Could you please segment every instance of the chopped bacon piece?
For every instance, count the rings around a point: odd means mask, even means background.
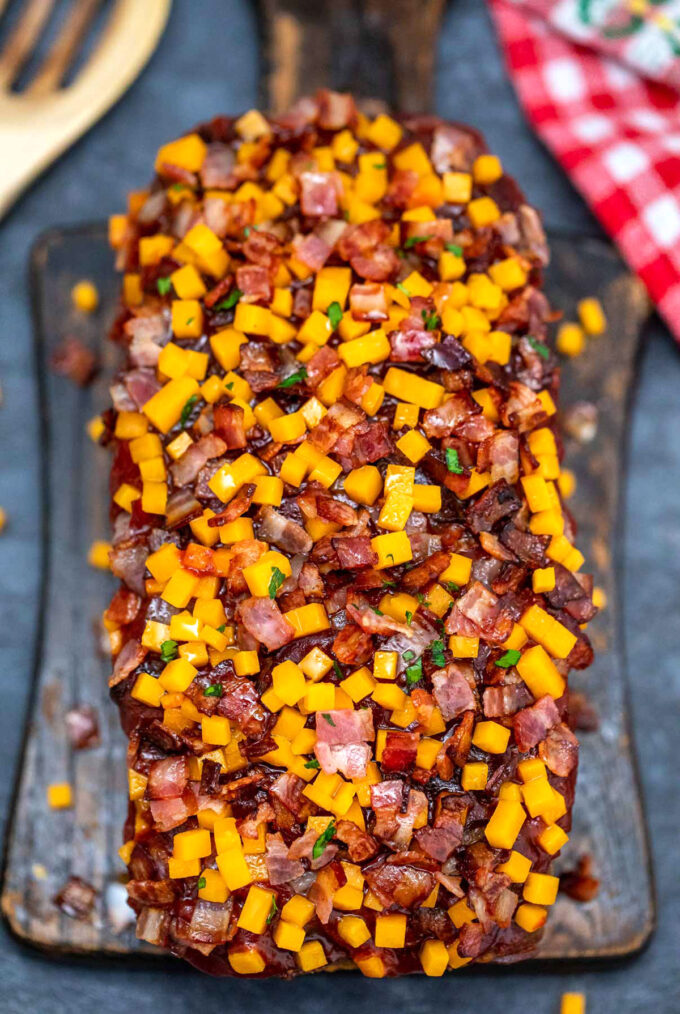
[[[182,756],[155,761],[150,765],[148,775],[147,792],[150,799],[164,799],[178,797],[182,795],[187,785],[189,776],[187,758]]]
[[[408,790],[403,781],[390,779],[371,786],[371,805],[376,815],[376,823],[373,831],[374,835],[396,851],[407,850],[412,837],[414,825],[417,819],[427,813],[428,805],[426,796],[417,789]]]
[[[337,553],[340,566],[345,569],[356,569],[366,567],[371,567],[378,563],[378,557],[372,547],[370,538],[366,536],[347,537],[332,539],[332,544]]]
[[[54,351],[51,358],[50,363],[53,370],[82,387],[87,386],[93,378],[98,368],[97,359],[93,352],[85,346],[81,340],[75,337],[70,336],[63,339]]]
[[[449,565],[450,559],[450,553],[443,551],[438,551],[431,555],[422,563],[408,571],[403,576],[402,583],[407,590],[420,590],[433,579],[437,577]]]
[[[133,622],[137,616],[141,608],[142,600],[140,596],[126,587],[122,585],[114,595],[106,611],[105,615],[106,619],[120,627]]]
[[[206,188],[225,189],[233,189],[237,183],[237,178],[234,172],[235,158],[235,153],[233,148],[225,144],[219,143],[213,143],[208,146],[207,152],[199,173],[202,185]]]
[[[228,445],[222,437],[222,426],[218,435],[216,426],[216,432],[208,434],[190,447],[170,468],[174,484],[179,487],[183,487],[194,481],[201,470],[209,460],[219,457],[227,450]],[[243,410],[237,406],[233,406],[234,410],[243,414]],[[219,405],[215,410],[215,416],[220,410]],[[245,438],[243,443],[235,446],[245,446]]]
[[[551,772],[560,777],[568,777],[577,765],[579,745],[575,736],[569,727],[562,722],[549,729],[543,741],[539,745],[539,755]]]
[[[336,861],[321,869],[309,891],[308,897],[314,903],[317,917],[322,924],[328,924],[333,908],[333,896],[340,887],[346,883],[346,876],[340,863]]]
[[[301,525],[285,516],[269,505],[265,505],[258,514],[259,532],[262,539],[278,547],[290,555],[309,553],[313,544],[311,538]]]
[[[486,718],[492,718],[510,715],[527,706],[532,700],[531,694],[524,683],[516,683],[499,686],[486,687],[483,694],[483,708]]]
[[[243,733],[249,735],[258,734],[265,719],[265,710],[259,699],[256,688],[252,682],[246,678],[235,676],[228,679],[222,683],[223,692],[217,706],[217,711],[237,724]]]
[[[365,663],[371,658],[373,650],[373,644],[371,636],[353,624],[349,624],[340,630],[333,641],[332,652],[340,663],[350,665],[360,665]]]
[[[317,94],[318,112],[318,124],[325,130],[337,131],[354,123],[357,113],[353,97],[348,93],[341,93],[322,88]]]
[[[268,269],[255,265],[244,265],[237,268],[236,273],[236,284],[246,298],[246,302],[259,302],[270,303],[272,295],[272,287]]]
[[[280,834],[267,834],[266,839],[265,864],[267,869],[269,882],[273,887],[283,884],[295,879],[304,873],[304,867],[300,861],[292,859],[289,855],[289,850]]]
[[[383,321],[388,319],[388,311],[386,294],[384,285],[373,282],[362,284],[354,284],[350,289],[349,297],[351,314],[355,320],[368,321]]]
[[[348,261],[359,276],[374,282],[384,282],[397,272],[400,263],[395,250],[386,243],[390,233],[390,226],[379,218],[349,227],[342,235],[337,245],[338,254],[344,259]]]
[[[360,607],[350,603],[347,607],[347,615],[359,625],[364,632],[373,635],[388,635],[396,632],[410,639],[415,633],[409,625],[386,614],[379,615],[369,606]]]
[[[513,623],[512,617],[502,611],[498,598],[478,581],[475,581],[455,605],[448,615],[445,628],[447,633],[465,636],[482,636],[495,643],[502,643],[510,634]]]
[[[336,402],[331,406],[326,414],[321,420],[309,433],[309,438],[316,448],[325,454],[332,451],[341,435],[363,421],[365,417],[364,413],[355,407],[341,402]]]
[[[452,662],[444,668],[432,674],[432,680],[435,698],[445,720],[449,720],[456,717],[465,711],[474,710],[475,706],[475,698],[463,666]]]
[[[375,855],[379,847],[375,839],[365,831],[361,830],[356,824],[348,820],[339,820],[336,824],[334,837],[346,845],[352,862],[359,863],[363,862]]]
[[[437,813],[432,827],[422,828],[416,831],[415,837],[423,851],[434,859],[442,863],[447,861],[454,849],[461,845],[469,806],[469,800],[466,796],[447,793],[441,793],[437,801]]]
[[[367,743],[375,738],[372,712],[368,709],[356,711],[344,709],[316,713],[316,732],[317,736],[314,751],[323,771],[327,774],[335,774],[338,770],[348,778],[364,777],[366,773],[366,766],[371,755],[371,750]]]
[[[336,216],[338,208],[336,183],[332,174],[324,172],[302,172],[299,177],[301,189],[300,204],[303,214],[311,217],[330,216]]]
[[[526,752],[536,746],[545,739],[550,729],[559,722],[559,713],[553,698],[546,694],[534,704],[519,711],[513,717],[513,729],[518,748],[522,753]]]
[[[313,232],[304,236],[300,235],[296,236],[293,242],[293,246],[297,259],[303,263],[313,271],[317,272],[323,267],[331,253],[331,247],[320,237]]]
[[[390,360],[397,362],[422,362],[425,358],[424,353],[435,346],[437,342],[436,334],[432,331],[428,331],[423,328],[406,330],[402,327],[389,333],[389,338],[391,349]]]
[[[415,732],[407,732],[396,730],[388,730],[380,764],[383,772],[400,773],[407,773],[414,767],[420,734]]]
[[[321,382],[340,365],[340,359],[336,351],[331,347],[326,345],[317,350],[307,363],[307,381],[310,387],[315,390]]]
[[[66,713],[65,720],[68,738],[71,745],[74,750],[88,749],[99,744],[99,725],[97,712],[92,706],[84,704],[70,710]]]
[[[282,249],[280,241],[278,237],[261,229],[253,230],[249,232],[242,247],[242,252],[248,260],[270,271],[274,270],[278,264]]]
[[[383,862],[365,869],[365,877],[369,887],[383,905],[389,908],[394,905],[410,910],[419,907],[433,890],[436,883],[433,872],[410,865],[394,865],[388,862]]]
[[[250,634],[270,651],[274,651],[293,640],[295,635],[294,629],[291,624],[287,621],[274,601],[267,599],[252,597],[239,603],[237,611],[239,619]]]
[[[471,397],[467,391],[459,391],[447,398],[439,407],[426,411],[423,416],[422,426],[428,438],[439,438],[450,435],[456,431],[458,427],[472,416],[481,413],[481,408]]]
[[[142,663],[147,654],[148,649],[144,648],[138,640],[134,639],[130,639],[124,645],[116,659],[113,670],[113,674],[109,682],[109,686],[113,687],[122,681]]]
[[[308,802],[302,793],[306,783],[292,772],[285,772],[276,779],[269,789],[269,795],[281,803],[298,818],[302,818],[308,807]]]
[[[58,893],[54,899],[54,904],[70,918],[81,920],[87,919],[93,910],[98,893],[93,886],[77,876],[71,876]]]

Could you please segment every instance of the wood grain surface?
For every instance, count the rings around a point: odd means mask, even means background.
[[[102,340],[114,310],[118,287],[102,226],[49,232],[38,241],[32,259],[36,354],[43,432],[44,517],[42,613],[37,636],[33,692],[5,859],[1,912],[15,936],[53,952],[111,955],[151,952],[127,929],[117,932],[106,903],[125,871],[117,855],[126,805],[126,742],[118,727],[117,711],[108,699],[109,661],[98,652],[95,625],[112,589],[111,577],[86,565],[87,550],[94,539],[108,538],[108,454],[88,441],[84,423],[108,404],[107,375],[114,366],[115,349]],[[554,306],[572,316],[576,300],[589,293],[601,296],[610,324],[607,335],[591,341],[584,356],[564,366],[564,406],[585,399],[598,407],[599,427],[592,444],[567,443],[567,463],[577,474],[578,488],[572,504],[580,529],[580,543],[598,583],[606,589],[610,605],[591,625],[598,657],[593,668],[574,677],[575,689],[584,689],[602,717],[599,731],[581,735],[582,752],[572,837],[559,866],[571,868],[581,854],[591,854],[602,887],[595,901],[578,905],[562,895],[551,913],[539,959],[588,958],[631,954],[642,947],[654,927],[654,905],[651,867],[628,718],[618,566],[620,490],[625,467],[626,421],[634,384],[640,329],[649,309],[643,291],[608,244],[579,237],[553,236],[548,291]],[[91,347],[101,361],[102,371],[92,386],[81,390],[49,370],[51,353],[66,335],[75,335]],[[95,885],[98,895],[93,918],[82,923],[64,916],[52,904],[55,894],[72,873]],[[98,709],[102,741],[95,749],[74,753],[68,745],[63,716],[72,707],[85,702]],[[93,278],[101,293],[101,308],[93,318],[75,314],[70,305],[70,287],[82,277]],[[66,780],[74,785],[75,807],[55,812],[46,806],[47,785]]]
[[[373,109],[380,103],[404,113],[422,112],[430,108],[437,35],[445,0],[335,0],[325,5],[319,0],[259,0],[262,11],[261,28],[264,38],[265,71],[262,77],[261,105],[273,112],[283,112],[299,95],[314,93],[317,88],[328,87],[342,91],[350,90]]]

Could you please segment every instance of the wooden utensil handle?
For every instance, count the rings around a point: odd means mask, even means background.
[[[262,105],[273,112],[281,112],[302,94],[313,94],[319,86],[352,92],[359,97],[379,100],[400,112],[422,112],[430,109],[437,34],[445,0],[338,0],[325,4],[317,0],[260,0],[261,22],[266,67],[262,79]]]

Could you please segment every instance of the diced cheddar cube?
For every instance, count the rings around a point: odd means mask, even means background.
[[[559,877],[541,873],[530,872],[524,885],[523,894],[524,899],[532,904],[547,906],[552,905],[556,900],[559,884]]]
[[[404,947],[406,931],[407,919],[406,915],[399,913],[380,915],[376,916],[375,931],[375,943],[377,947],[382,947],[399,948]]]
[[[158,707],[165,690],[159,680],[147,673],[140,673],[137,678],[134,686],[131,692],[131,696],[136,700],[151,707]]]
[[[480,791],[486,788],[488,777],[488,765],[483,762],[469,762],[464,765],[462,770],[461,781],[462,788],[466,791]]]
[[[231,737],[231,732],[228,719],[220,715],[203,715],[201,725],[201,737],[204,742],[212,745],[223,746],[227,745],[230,741]]]
[[[421,460],[428,452],[432,448],[426,437],[419,430],[409,430],[398,440],[396,445],[403,455],[415,464]]]
[[[384,569],[388,567],[397,566],[412,560],[412,551],[409,539],[405,532],[401,531],[378,536],[371,539],[371,545],[378,558],[377,569]]]
[[[352,948],[357,948],[371,939],[371,934],[365,922],[362,918],[352,915],[343,917],[338,921],[337,930],[341,938]]]
[[[389,367],[383,383],[386,393],[394,397],[406,400],[425,409],[437,408],[441,403],[445,393],[443,387],[418,375],[396,367]]]
[[[325,966],[328,962],[322,945],[320,941],[317,940],[304,943],[297,954],[297,961],[301,970],[305,972],[310,972]]]
[[[159,149],[156,158],[155,166],[157,173],[164,175],[166,166],[175,166],[193,173],[198,172],[202,166],[207,152],[207,145],[197,133],[192,133],[164,145]]]
[[[547,909],[531,904],[524,903],[519,905],[515,913],[515,922],[523,929],[527,932],[532,933],[543,927],[547,918]]]
[[[257,950],[252,947],[237,946],[229,949],[228,954],[228,960],[233,970],[236,974],[249,975],[257,975],[264,971],[266,965],[264,957]]]
[[[497,867],[498,871],[509,876],[513,883],[524,883],[528,875],[532,865],[531,860],[513,849],[507,861]]]
[[[497,754],[504,753],[507,747],[511,731],[499,723],[492,721],[479,721],[475,727],[472,738],[473,744],[485,752]]]
[[[54,783],[47,786],[47,802],[51,809],[62,809],[71,808],[73,801],[73,795],[71,785],[65,782],[63,783]]]
[[[235,891],[252,883],[252,875],[243,855],[240,843],[221,851],[217,845],[216,838],[217,857],[216,861],[220,873],[230,891]],[[271,903],[266,912],[268,913],[271,907]]]
[[[210,868],[202,870],[201,878],[203,882],[203,886],[198,888],[198,897],[205,901],[207,901],[217,904],[223,904],[226,902],[228,895],[227,887],[218,871]]]
[[[177,833],[173,839],[173,856],[181,861],[203,858],[211,854],[212,848],[210,831],[201,828]]]
[[[582,299],[578,304],[578,313],[581,324],[586,333],[593,336],[602,334],[606,330],[607,324],[606,318],[600,302],[595,298],[590,298]]]
[[[538,836],[537,840],[540,847],[550,855],[554,855],[562,849],[569,839],[565,831],[557,824],[548,824]]]
[[[289,659],[276,665],[272,671],[273,690],[277,697],[286,704],[293,706],[302,698],[306,691],[306,685],[304,676],[298,665]]]
[[[251,885],[237,922],[239,928],[255,934],[261,934],[265,932],[269,917],[276,899],[275,891],[265,889],[257,885]]]
[[[320,632],[329,628],[330,624],[324,605],[320,603],[308,603],[307,605],[288,611],[283,614],[286,620],[293,626],[296,637],[301,637]]]
[[[461,554],[453,552],[451,555],[449,564],[446,568],[439,576],[438,580],[443,583],[451,582],[460,587],[462,587],[467,584],[470,578],[472,563],[472,559]]]
[[[444,172],[442,179],[444,198],[448,203],[463,204],[468,204],[471,198],[472,192],[472,177],[469,173],[459,172]]]
[[[497,848],[512,849],[521,828],[526,818],[526,813],[521,803],[516,800],[500,798],[492,815],[485,828],[485,837],[491,846]]]
[[[305,940],[305,930],[300,926],[281,918],[274,929],[273,937],[277,947],[294,952],[300,952]]]
[[[537,605],[533,605],[520,617],[520,624],[532,638],[546,649],[554,657],[562,659],[567,657],[575,645],[578,638],[570,630]]]
[[[500,211],[495,201],[489,197],[482,197],[471,200],[467,207],[467,213],[473,228],[479,229],[492,224],[500,218]]]

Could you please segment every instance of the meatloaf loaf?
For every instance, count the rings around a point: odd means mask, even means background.
[[[596,612],[559,485],[562,447],[555,420],[560,371],[546,337],[549,310],[541,288],[547,249],[540,219],[475,131],[434,118],[364,117],[350,96],[323,91],[275,119],[252,110],[237,118],[219,117],[159,149],[151,189],[130,195],[128,213],[111,219],[111,242],[124,275],[121,308],[111,335],[126,352],[100,439],[112,446],[112,572],[122,581],[104,617],[115,661],[110,687],[129,740],[129,810],[122,849],[139,936],[216,975],[289,977],[323,968],[352,967],[373,978],[422,971],[434,977],[473,961],[513,961],[533,953],[558,887],[550,865],[568,839],[579,746],[567,723],[567,672],[588,666],[593,652],[583,628]]]

